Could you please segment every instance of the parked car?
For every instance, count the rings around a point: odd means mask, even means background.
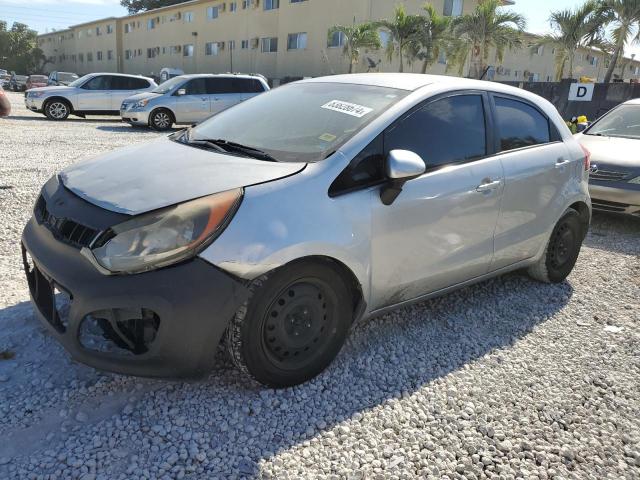
[[[153,90],[158,85],[150,78],[132,75],[108,73],[92,73],[84,76],[66,86],[51,86],[33,89],[28,91],[25,97],[25,104],[28,109],[45,114],[51,120],[64,120],[71,114],[80,116],[93,115],[118,115],[120,106],[124,99],[136,93]]]
[[[9,89],[15,92],[26,91],[26,83],[29,77],[25,75],[19,75],[12,72],[9,82]]]
[[[7,70],[1,69],[0,70],[0,87],[7,88],[9,87],[9,83],[11,76]]]
[[[150,92],[139,94],[126,99],[121,106],[120,115],[124,121],[136,126],[149,126],[160,131],[170,129],[174,123],[183,124],[192,124],[200,122],[211,116],[236,104],[269,90],[269,87],[264,77],[255,75],[238,75],[232,74],[226,75],[200,74],[178,76],[162,84]]]
[[[603,211],[640,216],[640,142],[640,99],[634,99],[617,106],[603,116],[582,133],[576,136],[579,142],[592,153],[589,186],[594,209]]]
[[[49,74],[48,81],[48,86],[58,86],[62,85],[64,86],[68,85],[79,78],[76,73],[66,72],[62,72],[54,71]]]
[[[22,237],[25,269],[38,318],[77,360],[98,368],[138,375],[181,377],[203,375],[211,369],[221,337],[239,369],[265,385],[284,387],[304,382],[324,370],[338,353],[354,321],[387,312],[512,270],[527,269],[533,278],[546,282],[562,282],[573,269],[590,221],[587,156],[550,103],[532,93],[497,83],[416,74],[360,74],[311,79],[284,86],[227,109],[199,125],[145,144],[133,145],[69,167],[46,182]],[[108,340],[96,341],[99,331]]]
[[[33,89],[31,88],[46,87],[48,84],[48,77],[44,75],[30,75],[27,79],[25,86],[26,90]]]
[[[0,86],[0,117],[4,117],[8,116],[11,112],[11,104],[8,98],[7,97],[5,92],[1,85]]]

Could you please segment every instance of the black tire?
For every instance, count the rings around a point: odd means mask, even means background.
[[[175,121],[172,112],[163,108],[154,110],[149,117],[149,124],[152,129],[159,131],[165,131],[170,129]]]
[[[256,381],[268,387],[281,388],[292,386],[308,381],[323,371],[334,359],[339,352],[348,334],[353,315],[352,298],[348,285],[337,271],[329,265],[317,263],[298,263],[278,270],[253,282],[249,300],[238,312],[228,328],[226,342],[230,356],[237,367]]]
[[[61,99],[53,99],[48,101],[44,106],[44,113],[48,119],[55,121],[59,121],[66,120],[71,113],[71,108],[70,104],[66,101]]]
[[[553,230],[543,255],[538,262],[529,268],[528,272],[531,277],[544,283],[559,283],[565,280],[573,269],[578,258],[584,237],[584,227],[580,215],[576,210],[569,208],[564,213]]]

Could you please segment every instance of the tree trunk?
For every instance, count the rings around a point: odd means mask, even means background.
[[[399,53],[400,61],[399,68],[399,72],[402,73],[404,72],[403,51],[403,43],[401,42],[399,42]]]
[[[622,49],[622,45],[617,45],[613,55],[612,56],[609,67],[605,75],[604,80],[604,84],[610,83],[614,71]]]
[[[426,75],[429,64],[428,66],[428,60],[424,60],[423,63],[421,73]]]

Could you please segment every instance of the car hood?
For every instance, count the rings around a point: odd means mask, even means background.
[[[44,87],[33,88],[29,90],[32,92],[58,92],[73,91],[74,89],[73,87],[63,86],[46,86]]]
[[[63,184],[76,195],[97,206],[114,212],[135,215],[219,192],[276,180],[303,171],[306,163],[278,163],[227,155],[181,144],[165,138],[151,142],[123,148],[74,165],[64,170],[60,175]]]
[[[154,98],[155,98],[162,95],[161,94],[149,92],[143,92],[131,96],[126,98],[123,103],[126,102],[128,103],[141,101],[142,100]]]
[[[628,169],[636,168],[640,168],[640,157],[637,152],[640,147],[640,140],[626,138],[589,135],[580,134],[575,137],[591,154],[591,164],[603,164],[624,167]]]

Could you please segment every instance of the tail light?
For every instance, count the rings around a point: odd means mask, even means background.
[[[589,171],[590,169],[591,157],[591,153],[587,148],[582,145],[580,145],[585,155],[584,162],[584,171]]]

